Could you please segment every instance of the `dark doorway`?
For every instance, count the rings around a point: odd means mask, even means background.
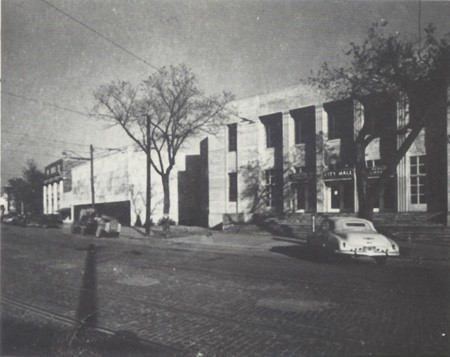
[[[130,201],[121,201],[119,202],[97,203],[96,202],[95,207],[101,214],[103,214],[114,217],[118,219],[121,225],[126,226],[130,226]],[[74,219],[77,220],[79,219],[81,209],[91,208],[92,206],[90,203],[85,205],[78,205],[74,207]]]

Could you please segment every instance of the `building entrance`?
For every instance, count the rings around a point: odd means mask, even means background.
[[[296,210],[301,211],[308,212],[315,211],[315,193],[314,184],[310,182],[299,182],[294,186],[295,191],[296,205]]]
[[[329,200],[329,206],[328,204],[329,211],[334,212],[354,212],[354,192],[353,181],[338,181],[336,182],[330,182],[327,184],[327,188]]]

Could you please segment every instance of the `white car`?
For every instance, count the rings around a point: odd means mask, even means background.
[[[368,256],[373,257],[378,264],[385,264],[389,256],[400,256],[399,247],[397,243],[378,232],[374,228],[373,223],[365,219],[348,217],[331,217],[324,220],[308,238],[307,243],[310,250],[314,256],[322,256],[326,257],[332,254],[346,255],[351,256]]]

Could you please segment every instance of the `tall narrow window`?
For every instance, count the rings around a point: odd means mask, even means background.
[[[235,172],[233,172],[228,174],[229,180],[229,202],[236,202],[237,200],[237,173]]]
[[[344,129],[345,131],[344,122],[345,118],[341,115],[338,115],[341,113],[332,112],[328,114],[328,138],[331,139],[341,139],[344,135]]]
[[[295,144],[307,143],[314,142],[315,138],[314,125],[314,116],[311,116],[310,113],[306,113],[300,117],[296,117],[294,122],[295,124]]]
[[[275,147],[276,127],[274,122],[267,122],[263,125],[265,126],[266,136],[266,147],[269,148]]]
[[[426,176],[425,155],[422,156],[416,156],[410,157],[410,192],[411,204],[426,204]]]
[[[228,150],[229,152],[233,152],[237,150],[237,124],[235,123],[233,124],[229,124],[228,127]]]
[[[266,206],[269,207],[274,207],[274,187],[275,189],[274,180],[275,182],[274,177],[275,173],[274,169],[269,169],[271,170],[265,170],[265,181],[266,185],[265,186],[265,190]]]
[[[304,143],[302,136],[303,133],[302,122],[300,118],[296,118],[295,121],[295,144],[297,144]]]
[[[351,136],[353,133],[353,120],[352,116],[351,107],[347,105],[331,108],[327,111],[328,115],[328,139],[342,139]]]

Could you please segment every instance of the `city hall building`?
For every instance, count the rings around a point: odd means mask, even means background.
[[[308,87],[298,86],[278,92],[237,101],[230,106],[243,120],[238,118],[222,128],[218,135],[209,138],[208,161],[209,203],[209,226],[220,224],[226,215],[241,221],[247,221],[256,213],[269,213],[279,215],[290,213],[341,213],[354,213],[358,211],[358,203],[356,186],[354,141],[364,122],[365,115],[379,115],[378,125],[388,126],[383,135],[372,141],[366,149],[366,164],[369,171],[369,182],[378,178],[385,167],[386,160],[392,155],[405,139],[407,132],[397,136],[396,130],[408,123],[408,99],[403,94],[378,109],[380,113],[368,113],[373,108],[365,108],[362,104],[352,100],[331,101],[321,98]],[[432,110],[436,120],[422,130],[397,167],[396,173],[389,178],[380,193],[374,211],[378,212],[434,212],[442,214],[444,221],[448,215],[450,195],[449,186],[449,125],[448,92]]]
[[[375,116],[377,125],[390,128],[369,144],[365,151],[369,182],[377,179],[385,167],[386,160],[392,156],[408,134],[408,130],[397,136],[397,129],[405,127],[409,120],[407,99],[403,94],[376,110],[352,100],[330,101],[320,97],[308,87],[296,86],[281,91],[231,102],[228,110],[237,114],[215,135],[203,139],[198,146],[198,155],[179,155],[170,180],[171,216],[178,224],[211,227],[220,226],[224,221],[249,222],[255,214],[282,216],[286,214],[337,213],[356,213],[358,209],[355,170],[355,139],[367,115]],[[449,92],[445,94],[432,109],[433,121],[422,130],[398,165],[395,174],[388,179],[380,193],[374,208],[374,212],[427,212],[448,223],[450,195],[450,163],[448,157],[450,149],[450,129]],[[130,147],[125,150],[94,159],[95,206],[104,213],[118,217],[123,225],[144,224],[146,184],[146,157],[140,150]],[[45,213],[70,212],[71,219],[77,219],[81,209],[91,207],[92,200],[90,163],[58,160],[45,168],[46,178],[43,191]],[[152,216],[155,223],[162,217],[162,188],[160,176],[152,169]]]

